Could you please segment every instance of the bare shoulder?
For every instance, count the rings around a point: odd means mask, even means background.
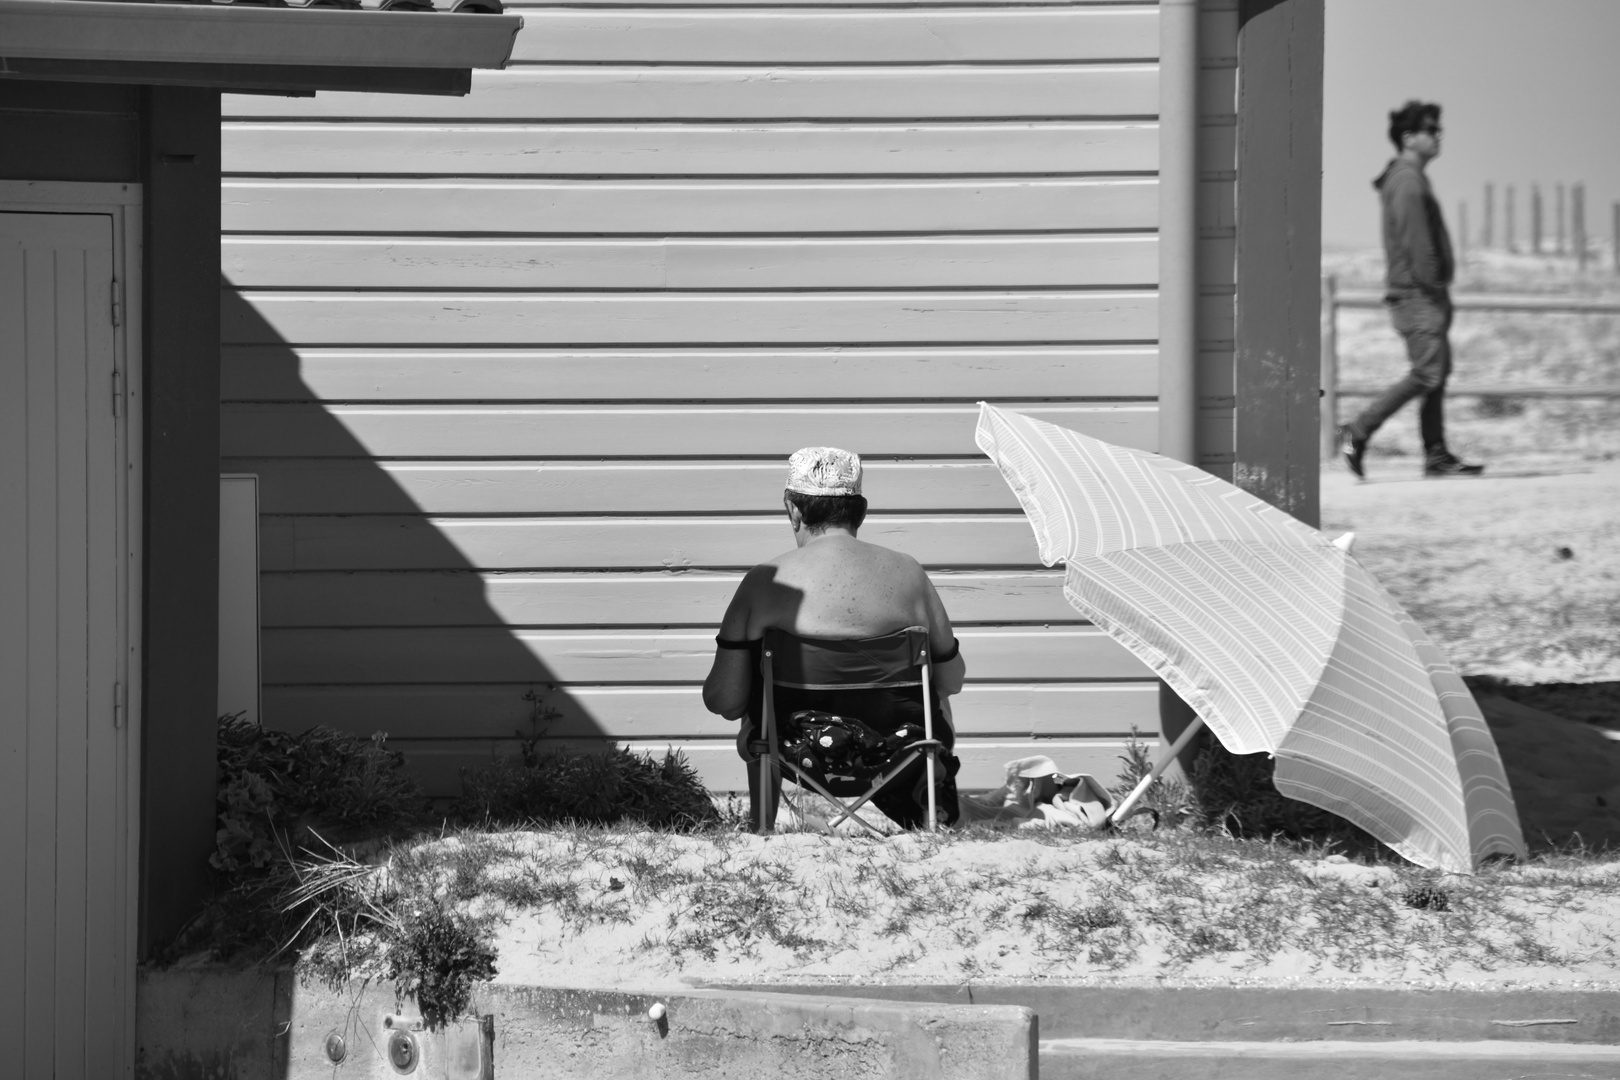
[[[868,545],[875,552],[880,553],[881,557],[888,564],[887,568],[914,582],[927,582],[927,575],[921,563],[909,554],[878,545]]]
[[[930,578],[921,563],[911,555],[878,545],[867,545],[872,555],[871,567],[880,578],[896,590],[907,605],[925,605],[935,593]]]

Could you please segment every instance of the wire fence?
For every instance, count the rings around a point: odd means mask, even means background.
[[[1341,384],[1338,348],[1338,312],[1342,309],[1382,309],[1386,306],[1383,292],[1374,290],[1340,290],[1333,274],[1322,277],[1321,302],[1321,451],[1325,461],[1337,455],[1338,398],[1343,397],[1374,397],[1385,389],[1383,385]],[[1535,313],[1542,314],[1620,315],[1620,301],[1526,295],[1473,293],[1451,296],[1456,311]],[[1537,385],[1448,385],[1447,397],[1481,397],[1612,400],[1620,398],[1620,385],[1577,384]]]

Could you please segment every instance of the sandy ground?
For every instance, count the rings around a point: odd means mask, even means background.
[[[1501,750],[1535,860],[1526,866],[1491,868],[1475,878],[1431,875],[1396,860],[1370,867],[1337,857],[1237,848],[1228,856],[1186,858],[1172,838],[1143,834],[1108,837],[1077,831],[1026,839],[932,841],[925,837],[736,836],[731,842],[632,833],[605,839],[589,852],[564,834],[513,833],[513,873],[534,873],[570,903],[498,910],[499,981],[520,984],[660,988],[707,983],[1053,982],[1194,985],[1620,988],[1620,860],[1546,856],[1577,844],[1620,852],[1620,745],[1595,728],[1488,694],[1480,700]],[[1409,889],[1436,883],[1452,896],[1447,913],[1415,909],[1404,901]]]
[[[1485,476],[1477,479],[1424,481],[1416,459],[1373,459],[1368,462],[1369,482],[1357,482],[1344,468],[1325,469],[1322,480],[1322,528],[1331,534],[1353,529],[1357,535],[1354,554],[1437,641],[1464,674],[1491,675],[1521,683],[1620,681],[1620,462],[1516,459],[1492,461]]]
[[[508,912],[498,936],[500,983],[654,988],[711,983],[930,983],[1061,982],[1129,984],[1611,988],[1619,985],[1620,863],[1589,864],[1574,876],[1529,868],[1446,882],[1450,911],[1418,910],[1401,900],[1415,878],[1402,869],[1312,858],[1248,858],[1243,852],[1191,862],[1144,839],[957,840],[832,838],[802,833],[742,838],[721,848],[704,838],[658,838],[656,859],[701,878],[696,885],[674,886],[631,865],[651,854],[643,839],[601,845],[586,858],[564,836],[526,833],[517,849],[530,865],[573,880],[589,918],[555,905]],[[745,885],[764,879],[769,891],[751,894]]]

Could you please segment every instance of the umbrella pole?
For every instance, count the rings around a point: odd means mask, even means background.
[[[933,728],[931,706],[931,668],[932,662],[925,643],[921,656],[921,677],[924,714],[925,740],[933,741]],[[936,789],[935,791],[936,752],[932,747],[926,754],[927,814],[927,831],[935,831],[937,826]]]
[[[1109,811],[1104,820],[1108,824],[1114,824],[1125,819],[1150,787],[1156,781],[1203,726],[1203,718],[1196,716],[1188,725],[1155,764],[1153,768],[1120,803]]]

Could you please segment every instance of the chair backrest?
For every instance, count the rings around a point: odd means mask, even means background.
[[[810,690],[856,689],[917,686],[922,684],[922,671],[929,635],[925,627],[913,626],[884,636],[861,639],[832,639],[801,637],[775,628],[764,632],[762,653],[770,655],[770,679],[779,686]]]

